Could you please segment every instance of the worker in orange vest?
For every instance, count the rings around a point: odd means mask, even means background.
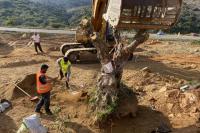
[[[35,112],[38,113],[43,113],[40,110],[43,105],[45,106],[45,110],[48,115],[52,115],[52,113],[50,109],[49,110],[50,102],[50,92],[52,88],[51,83],[51,82],[46,75],[46,73],[49,67],[47,64],[42,64],[41,67],[40,71],[37,73],[36,78],[37,89],[38,95],[39,93],[41,95],[41,99],[39,101],[36,106]]]

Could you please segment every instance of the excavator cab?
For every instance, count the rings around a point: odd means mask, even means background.
[[[156,29],[167,29],[173,26],[177,21],[179,17],[181,9],[182,4],[182,0],[93,0],[92,7],[92,22],[94,30],[98,32],[99,31],[101,30],[102,26],[103,19],[108,22],[113,28],[120,29]]]

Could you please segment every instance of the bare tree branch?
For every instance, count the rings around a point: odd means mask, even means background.
[[[132,53],[133,53],[138,46],[143,43],[149,38],[149,34],[143,30],[141,30],[135,35],[134,40],[131,44],[127,45],[129,46],[124,47],[125,52]]]
[[[96,47],[97,51],[97,55],[101,62],[101,64],[107,64],[112,59],[110,54],[108,53],[110,52],[108,46],[108,44],[100,38],[98,34],[96,33],[95,33],[89,38],[91,38],[91,42],[92,41],[94,46]]]

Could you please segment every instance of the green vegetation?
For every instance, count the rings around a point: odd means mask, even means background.
[[[179,33],[200,33],[200,20],[199,15],[194,12],[188,5],[184,4],[180,18],[176,26],[169,31],[175,33],[181,32]]]
[[[200,45],[200,40],[196,40],[192,42],[192,45]]]
[[[55,5],[61,7],[61,6],[65,8],[70,9],[75,7],[79,7],[83,6],[90,5],[91,1],[92,0],[29,0],[29,1],[42,4],[47,5]]]
[[[102,112],[97,112],[97,119],[101,121],[105,119],[114,112],[116,111],[117,105],[117,100],[116,103],[111,103],[111,105],[108,105],[105,110],[101,111]]]
[[[76,2],[71,2],[71,4],[69,4],[72,8],[59,5],[53,3],[47,4],[36,2],[32,2],[28,0],[0,0],[0,26],[21,27],[28,27],[49,28],[63,28],[71,26],[77,25],[83,17],[86,17],[90,15],[90,10],[89,6],[80,7],[76,8],[78,2],[80,6],[80,4],[79,0],[74,1]],[[40,0],[40,2],[42,1],[46,1],[47,3],[47,0]],[[73,12],[69,11],[73,9]]]
[[[68,27],[77,26],[82,18],[87,18],[91,16],[91,0],[0,0],[0,26],[19,27],[23,27],[46,28],[63,28]],[[193,32],[196,33],[200,33],[200,18],[198,14],[189,6],[186,4],[184,4],[180,19],[179,20],[175,27],[169,30],[169,32],[174,33],[189,33]]]
[[[97,107],[95,106],[100,106],[97,104],[99,99],[97,99],[98,91],[95,87],[93,88],[89,88],[88,90],[90,91],[88,92],[89,98],[88,97],[87,102],[90,106],[93,111],[94,115],[95,115],[95,119],[98,121],[103,121],[107,119],[111,114],[115,112],[118,106],[118,99],[114,102],[112,102],[105,107],[103,108],[105,109],[101,109],[93,110]]]

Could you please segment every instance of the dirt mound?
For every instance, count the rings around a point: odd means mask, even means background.
[[[17,127],[12,118],[2,113],[1,115],[0,128],[0,133],[15,133],[17,129]]]
[[[13,47],[11,47],[7,44],[3,43],[0,42],[0,57],[2,55],[6,55],[13,51]]]
[[[56,100],[60,101],[61,103],[64,102],[62,103],[67,102],[72,103],[73,102],[77,102],[86,98],[87,96],[87,92],[81,91],[68,91],[64,92],[60,92],[56,94]]]
[[[36,74],[32,74],[25,76],[20,82],[16,83],[17,85],[18,86],[31,95],[37,95],[36,88]],[[17,98],[26,96],[25,94],[16,87],[15,86],[12,92],[11,93],[13,94],[10,94],[12,99],[17,99]]]

